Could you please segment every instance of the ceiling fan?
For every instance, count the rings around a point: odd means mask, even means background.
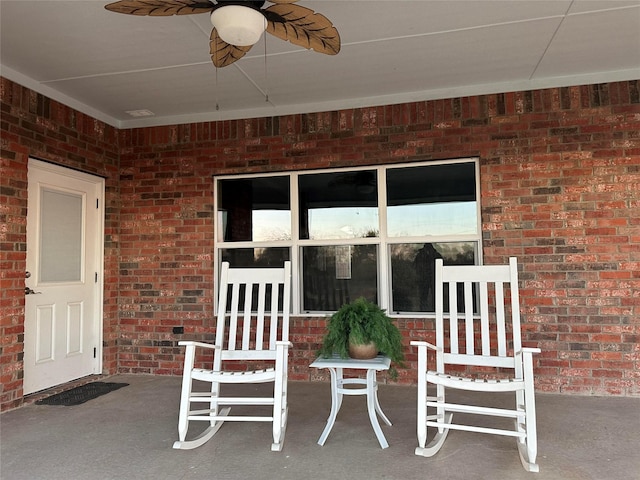
[[[217,67],[225,67],[242,58],[258,40],[265,30],[278,38],[320,53],[335,55],[340,51],[340,40],[339,33],[328,18],[305,7],[292,4],[299,0],[268,0],[275,5],[263,8],[267,2],[262,0],[252,1],[221,0],[122,0],[104,6],[107,10],[119,13],[144,16],[163,16],[211,13],[211,21],[214,26],[210,36],[210,51],[213,64]]]

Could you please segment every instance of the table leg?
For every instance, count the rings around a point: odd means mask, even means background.
[[[375,395],[374,394],[375,402],[375,410],[377,413],[388,426],[392,426],[392,422],[388,419],[382,410],[379,402],[378,395],[378,387],[376,382],[374,389]],[[374,373],[374,382],[375,380],[375,371]]]
[[[328,418],[327,423],[317,443],[322,446],[323,446],[335,422],[336,417],[342,402],[342,394],[338,392],[338,388],[339,380],[342,380],[342,369],[340,369],[338,373],[335,368],[329,368],[331,375],[331,395],[332,401],[330,414]]]
[[[367,371],[367,405],[370,421],[376,435],[380,444],[381,448],[385,449],[389,446],[379,424],[376,413],[379,413],[385,422],[389,425],[391,425],[391,423],[384,414],[380,408],[377,396],[376,371],[372,369]]]
[[[336,378],[334,386],[336,387],[335,389],[337,401],[337,405],[336,414],[340,409],[342,404],[343,398],[343,379],[344,381],[343,372],[343,368],[336,368]]]

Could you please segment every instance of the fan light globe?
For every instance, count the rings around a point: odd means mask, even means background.
[[[267,25],[266,19],[263,14],[252,8],[239,5],[230,5],[217,8],[211,13],[211,22],[216,29],[218,34],[222,40],[229,44],[237,46],[248,46],[253,45],[259,40]]]

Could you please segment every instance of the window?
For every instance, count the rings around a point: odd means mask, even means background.
[[[435,258],[443,258],[446,264],[478,264],[480,259],[481,235],[477,160],[464,160],[301,172],[215,177],[216,238],[215,265],[227,260],[234,267],[281,265],[285,260],[291,260],[293,269],[293,314],[334,312],[344,303],[361,296],[376,302],[393,314],[428,314],[434,311],[433,287]]]

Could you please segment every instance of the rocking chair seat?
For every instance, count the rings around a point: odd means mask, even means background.
[[[426,380],[430,383],[443,385],[445,387],[454,388],[471,391],[492,392],[499,392],[515,391],[523,388],[524,382],[513,378],[499,379],[475,379],[450,375],[429,370],[426,374]]]
[[[207,381],[219,381],[225,383],[247,383],[249,379],[254,383],[272,381],[275,379],[275,367],[266,369],[250,371],[234,372],[214,372],[203,369],[194,369],[192,372],[192,378],[196,380]]]

